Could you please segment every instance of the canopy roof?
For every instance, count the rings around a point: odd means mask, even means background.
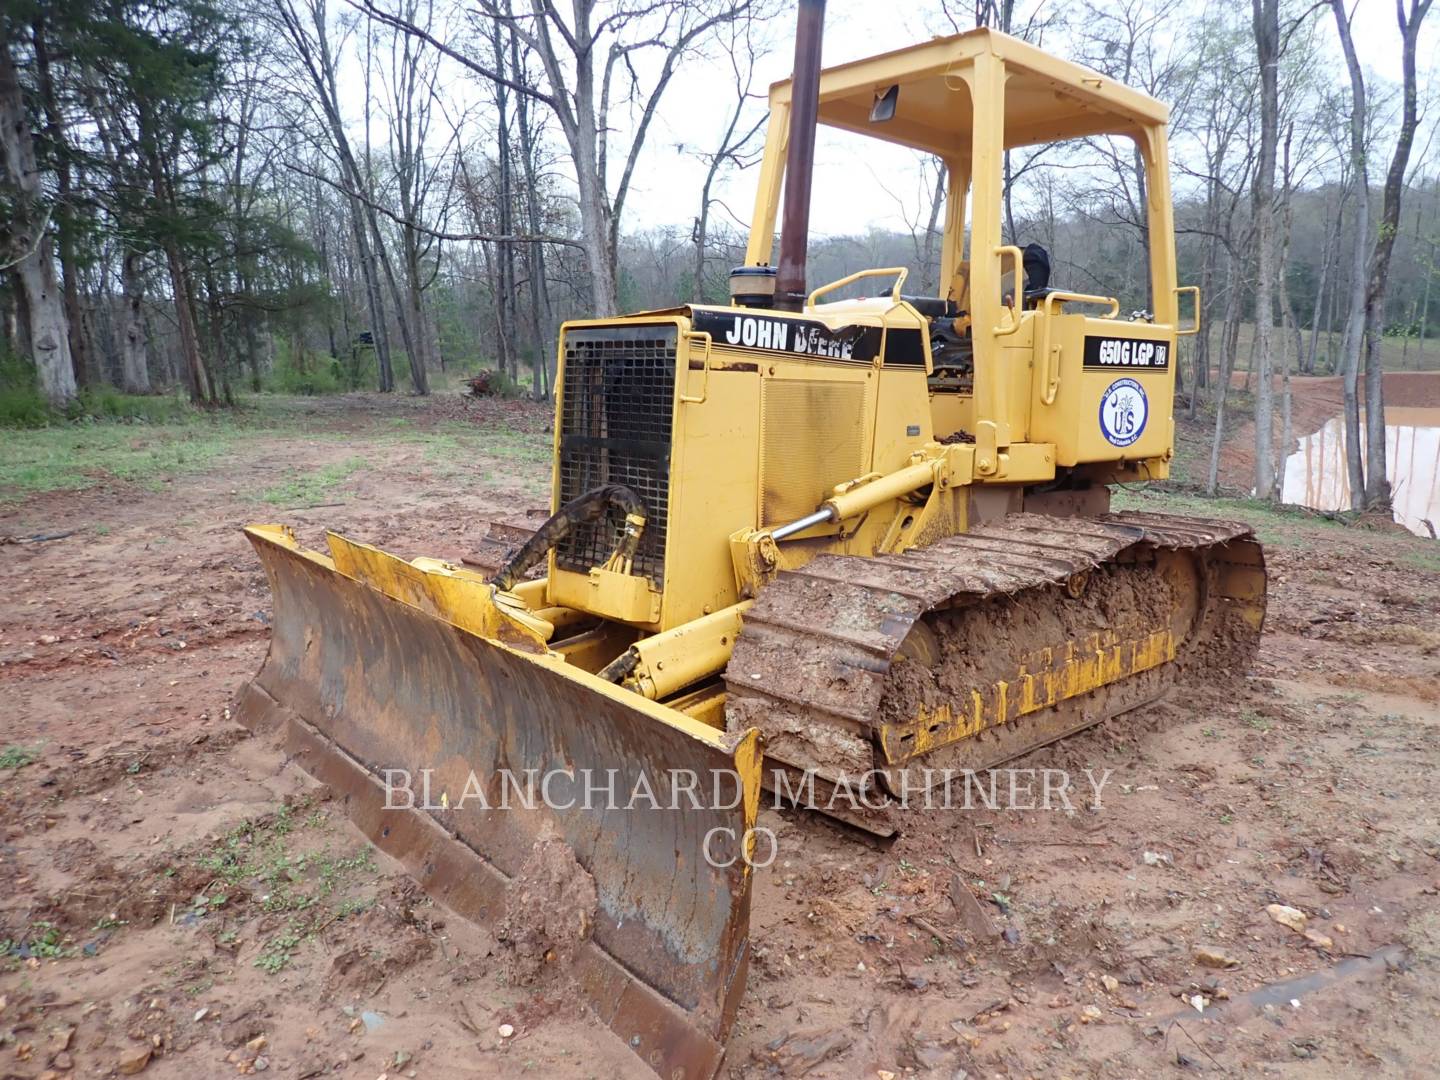
[[[824,70],[821,75],[819,122],[948,157],[970,146],[973,120],[969,88],[965,80],[978,56],[985,54],[999,58],[1007,75],[1004,108],[1004,146],[1010,147],[1102,134],[1134,134],[1143,128],[1167,123],[1168,107],[1154,98],[1074,63],[1060,59],[1009,35],[982,28]],[[893,86],[899,87],[893,118],[882,121],[869,119],[875,102]],[[790,103],[791,84],[788,79],[771,86],[771,105]]]

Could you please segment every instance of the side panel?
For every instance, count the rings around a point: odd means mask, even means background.
[[[874,429],[874,449],[870,470],[884,473],[902,467],[912,453],[934,439],[935,433],[925,372],[919,368],[885,367],[880,370]]]
[[[1003,417],[1009,425],[1011,443],[1044,442],[1044,438],[1036,435],[1032,429],[1033,388],[1036,381],[1035,344],[1039,319],[1034,313],[1024,313],[1020,326],[1015,333],[1000,338],[998,352],[1000,369],[995,380],[997,405],[1003,407]]]
[[[1172,451],[1172,415],[1176,349],[1173,328],[1156,324],[1092,318],[1077,314],[1052,317],[1050,369],[1059,375],[1053,404],[1045,404],[1046,364],[1037,347],[1031,404],[1033,441],[1055,443],[1057,465],[1164,458]],[[1043,332],[1036,332],[1037,342],[1044,340]]]
[[[680,402],[676,418],[676,440],[672,458],[672,502],[669,554],[662,623],[668,629],[733,604],[738,599],[727,540],[734,530],[754,524],[759,468],[760,365],[752,358],[712,348],[708,373],[690,370],[686,393],[691,397],[705,396],[703,402]],[[690,362],[701,362],[703,348],[697,344],[690,349]]]

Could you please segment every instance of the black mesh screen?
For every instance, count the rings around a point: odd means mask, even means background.
[[[672,325],[577,329],[566,333],[560,456],[560,499],[561,505],[597,486],[620,483],[634,490],[644,502],[647,520],[634,562],[634,572],[648,577],[657,588],[663,587],[677,331]],[[616,547],[623,523],[612,517],[576,528],[556,546],[556,557],[559,568],[583,573],[605,561]]]

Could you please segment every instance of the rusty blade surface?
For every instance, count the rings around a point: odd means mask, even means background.
[[[765,587],[748,613],[726,672],[728,723],[735,727],[754,725],[762,731],[768,755],[832,781],[885,765],[876,755],[882,702],[892,661],[915,625],[929,611],[1061,583],[1116,559],[1155,550],[1191,552],[1201,567],[1196,624],[1173,663],[1162,666],[1164,675],[1246,669],[1257,649],[1265,608],[1264,557],[1249,528],[1241,524],[1150,513],[1108,514],[1098,518],[1056,517],[1021,513],[899,555],[871,557],[823,555],[798,570],[782,572]],[[1001,730],[980,767],[988,767],[1097,721],[1107,709],[1077,707],[1021,719]],[[1164,692],[1165,683],[1149,673],[1134,686],[1149,700]],[[1141,699],[1118,691],[1106,694],[1112,712],[1134,707]]]
[[[506,888],[540,839],[563,838],[594,881],[599,902],[592,937],[573,973],[591,1007],[649,1066],[666,1077],[711,1077],[718,1067],[745,981],[751,875],[738,857],[758,804],[758,758],[754,733],[736,738],[665,718],[663,710],[546,656],[530,656],[482,638],[335,571],[329,559],[248,531],[267,571],[274,599],[273,635],[266,663],[240,700],[240,720],[255,729],[277,729],[307,769],[342,793],[351,816],[377,845],[404,861],[429,892],[461,915],[487,924],[503,916]],[[418,803],[426,789],[433,809],[386,809],[385,770],[405,770]],[[699,779],[695,800],[687,771]]]

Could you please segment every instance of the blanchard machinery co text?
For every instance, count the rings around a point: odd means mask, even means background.
[[[557,769],[498,770],[483,777],[471,770],[457,791],[453,772],[441,778],[434,769],[382,769],[387,809],[446,811],[548,808],[554,810],[726,810],[738,808],[744,796],[741,778],[732,770],[713,770],[708,776],[689,769],[664,770],[653,776],[645,770],[622,778],[620,770]],[[899,791],[892,794],[883,787],[878,770],[823,779],[810,769],[797,776],[782,770],[774,770],[770,784],[775,808],[796,807],[824,811],[921,807],[927,809],[1035,811],[1099,810],[1112,770],[1097,772],[1086,767],[1078,776],[1064,769],[1000,769],[980,770],[914,770],[900,775]]]

